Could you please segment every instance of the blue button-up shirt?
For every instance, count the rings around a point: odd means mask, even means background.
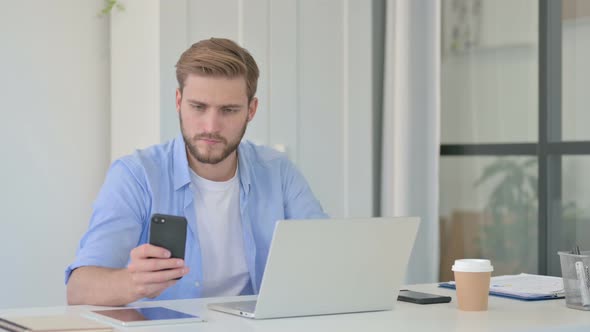
[[[154,213],[186,216],[188,227],[185,257],[185,264],[190,267],[190,272],[154,300],[179,299],[200,297],[200,287],[203,277],[201,266],[201,249],[199,241],[194,204],[194,198],[184,141],[180,135],[174,140],[142,150],[113,162],[95,202],[88,230],[80,241],[75,261],[64,271],[66,284],[74,269],[83,266],[96,266],[112,268],[123,268],[128,264],[130,251],[137,246],[148,242],[150,217]],[[240,182],[240,209],[245,255],[251,282],[251,292],[258,294],[275,224],[280,219],[306,219],[327,217],[301,174],[284,155],[269,148],[242,141],[238,148],[238,174]]]

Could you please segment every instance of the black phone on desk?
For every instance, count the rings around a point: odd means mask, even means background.
[[[171,252],[171,258],[177,258],[184,259],[185,254],[187,227],[187,222],[186,217],[162,214],[153,214],[151,217],[150,231],[149,236],[149,243],[153,245],[167,249]]]
[[[409,302],[417,304],[427,304],[444,303],[448,303],[451,301],[451,297],[447,296],[443,296],[434,294],[419,292],[408,290],[400,290],[398,297],[398,301],[402,301]]]

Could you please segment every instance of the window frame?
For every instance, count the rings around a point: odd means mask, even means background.
[[[475,157],[484,156],[537,156],[538,166],[538,274],[561,276],[560,266],[557,251],[567,249],[558,247],[562,234],[562,221],[561,210],[555,207],[561,206],[562,196],[562,157],[572,155],[590,155],[590,141],[562,141],[561,125],[562,113],[562,1],[546,0],[539,0],[539,80],[538,85],[539,105],[538,142],[534,143],[465,144],[440,144],[440,156],[471,156]]]

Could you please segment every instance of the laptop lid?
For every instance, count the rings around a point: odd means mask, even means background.
[[[407,265],[419,225],[419,218],[411,217],[391,218],[339,219],[317,220],[297,220],[279,221],[276,226],[254,315],[256,319],[382,310],[392,309],[400,287],[406,274]]]

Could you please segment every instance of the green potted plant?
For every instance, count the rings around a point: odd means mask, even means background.
[[[475,182],[476,188],[485,184],[492,186],[488,201],[485,208],[486,220],[482,226],[481,246],[483,255],[493,260],[497,274],[509,274],[523,272],[536,273],[537,260],[538,198],[537,158],[528,158],[519,161],[513,158],[500,158],[484,168],[482,175]]]

